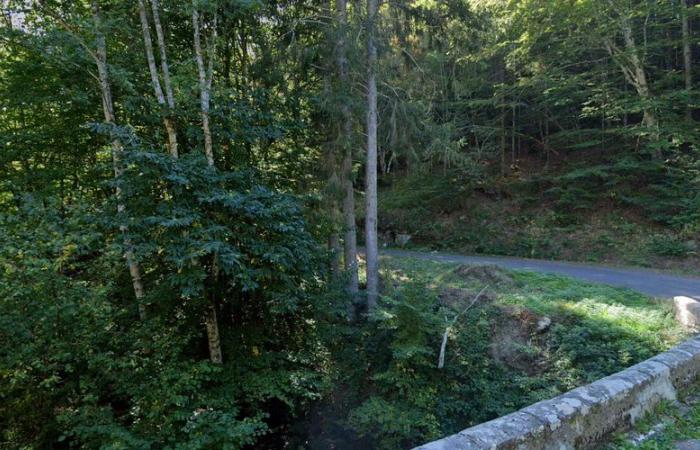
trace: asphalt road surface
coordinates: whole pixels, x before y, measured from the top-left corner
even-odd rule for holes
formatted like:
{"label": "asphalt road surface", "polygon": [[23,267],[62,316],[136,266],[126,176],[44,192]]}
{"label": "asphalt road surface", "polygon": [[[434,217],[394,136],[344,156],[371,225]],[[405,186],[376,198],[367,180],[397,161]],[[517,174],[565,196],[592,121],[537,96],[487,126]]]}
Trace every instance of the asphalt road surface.
{"label": "asphalt road surface", "polygon": [[537,272],[559,274],[586,281],[620,287],[625,287],[658,298],[672,298],[676,296],[686,296],[700,300],[700,278],[696,277],[673,275],[649,269],[635,268],[621,268],[578,263],[495,256],[470,256],[438,252],[422,252],[394,249],[381,249],[380,254],[392,256],[403,256],[437,261],[470,264],[493,264],[507,269],[528,270]]}

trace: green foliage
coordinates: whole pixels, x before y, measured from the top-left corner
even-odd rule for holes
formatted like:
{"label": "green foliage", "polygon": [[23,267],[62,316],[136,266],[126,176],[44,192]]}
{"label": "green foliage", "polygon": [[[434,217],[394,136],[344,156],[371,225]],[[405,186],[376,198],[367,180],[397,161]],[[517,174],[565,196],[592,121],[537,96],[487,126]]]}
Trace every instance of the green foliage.
{"label": "green foliage", "polygon": [[[346,323],[349,299],[341,285],[344,275],[331,278],[322,246],[331,231],[342,231],[336,207],[343,152],[353,150],[350,178],[361,187],[367,31],[364,5],[352,4],[342,28],[329,5],[313,1],[203,0],[193,5],[203,11],[203,32],[214,76],[209,113],[215,164],[210,168],[201,156],[204,139],[199,81],[193,54],[192,5],[162,0],[160,13],[176,105],[165,107],[155,97],[135,2],[27,2],[2,1],[0,36],[0,445],[15,448],[293,448],[326,439],[318,411],[330,411],[331,444],[392,448],[408,446],[496,416],[620,368],[665,347],[674,337],[664,311],[615,291],[602,291],[560,280],[514,275],[517,283],[497,287],[496,298],[467,312],[450,330],[446,368],[435,367],[445,321],[460,309],[443,301],[431,276],[400,277],[391,268],[381,309],[365,321]],[[377,17],[379,170],[382,176],[381,229],[410,233],[417,245],[532,257],[682,264],[695,257],[700,217],[697,111],[699,90],[685,88],[680,18],[689,15],[691,31],[697,29],[697,11],[679,11],[677,1],[619,2],[527,0],[516,2],[448,0],[384,3]],[[225,363],[209,364],[204,316],[209,304],[217,311]],[[145,285],[145,318],[141,319],[124,256],[132,251]],[[530,336],[522,325],[533,314],[549,314],[557,321],[546,336]],[[499,358],[493,355],[497,329],[523,330]],[[181,158],[165,156],[164,117],[174,124]],[[645,94],[627,66],[638,55],[649,86]],[[437,273],[438,278],[454,289],[480,289],[453,274]],[[98,81],[99,31],[105,34],[106,80]],[[103,101],[110,96],[116,117],[103,124]],[[347,58],[348,77],[340,76],[340,50]],[[146,12],[152,39],[157,36],[152,12]],[[96,25],[92,4],[99,6],[101,25]],[[158,71],[164,62],[155,41]]]}
{"label": "green foliage", "polygon": [[[0,355],[0,374],[2,441],[11,447],[52,445],[61,442],[88,448],[240,448],[258,441],[280,417],[297,415],[326,388],[321,366],[326,356],[313,324],[320,292],[319,255],[295,200],[256,184],[253,174],[216,172],[197,156],[175,160],[159,154],[136,152],[125,155],[128,168],[120,179],[127,214],[114,215],[111,201],[98,210],[76,205],[66,209],[25,199],[20,209],[2,217],[0,337],[5,344]],[[139,321],[122,260],[123,242],[117,227],[126,222],[149,288],[147,320]],[[218,367],[208,362],[203,351],[202,304],[210,294],[219,300],[226,365]],[[207,278],[205,267],[215,260],[221,270],[219,279]],[[106,253],[103,242],[111,237],[112,244]],[[280,402],[276,410],[268,410],[270,402]]]}
{"label": "green foliage", "polygon": [[658,234],[650,236],[648,245],[649,249],[652,253],[664,256],[679,257],[688,256],[691,250],[679,237],[675,236],[659,235]]}
{"label": "green foliage", "polygon": [[387,298],[373,320],[369,321],[367,332],[371,333],[368,348],[382,349],[370,356],[370,396],[349,414],[349,423],[360,437],[370,437],[382,448],[404,447],[422,439],[439,436],[440,425],[435,414],[439,375],[436,368],[435,335],[440,323],[435,312],[436,297],[421,286],[408,284]]}
{"label": "green foliage", "polygon": [[[384,279],[389,287],[378,311],[357,329],[347,328],[342,341],[331,347],[336,359],[337,380],[333,398],[343,400],[322,410],[323,417],[341,438],[325,441],[319,436],[315,442],[322,446],[332,441],[338,446],[384,448],[409,447],[506,414],[537,401],[546,399],[622,369],[662,351],[683,338],[683,332],[673,319],[670,308],[627,290],[588,285],[565,278],[524,272],[505,272],[492,268],[470,271],[461,266],[407,258],[384,258]],[[449,331],[444,368],[438,370],[437,365],[442,335],[450,320],[465,309],[479,290],[487,284],[491,285],[485,296],[456,321]],[[552,319],[552,328],[539,334],[535,329],[536,320],[544,315]]]}

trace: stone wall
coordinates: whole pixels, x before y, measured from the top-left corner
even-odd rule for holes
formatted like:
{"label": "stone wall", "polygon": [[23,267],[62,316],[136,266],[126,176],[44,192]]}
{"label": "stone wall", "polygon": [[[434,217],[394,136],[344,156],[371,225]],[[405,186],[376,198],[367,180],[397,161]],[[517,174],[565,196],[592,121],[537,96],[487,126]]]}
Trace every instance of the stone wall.
{"label": "stone wall", "polygon": [[456,434],[416,448],[422,450],[466,450],[487,449],[558,450],[596,448],[595,444],[613,432],[626,429],[663,399],[675,400],[678,391],[692,384],[700,373],[700,335],[670,350],[620,372],[554,398],[534,404],[516,412],[462,431]]}

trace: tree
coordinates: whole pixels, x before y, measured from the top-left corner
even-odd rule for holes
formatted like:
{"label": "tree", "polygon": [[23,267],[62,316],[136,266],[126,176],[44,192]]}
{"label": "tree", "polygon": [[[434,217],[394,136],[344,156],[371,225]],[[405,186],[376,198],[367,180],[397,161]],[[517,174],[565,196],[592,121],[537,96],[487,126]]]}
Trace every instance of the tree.
{"label": "tree", "polygon": [[652,105],[652,97],[644,61],[638,48],[635,38],[629,11],[618,5],[615,0],[608,0],[612,11],[617,17],[613,20],[622,35],[624,48],[620,48],[612,36],[603,36],[604,44],[608,52],[620,69],[628,83],[635,88],[643,104],[643,117],[642,124],[651,131],[652,135],[657,135],[658,119]]}
{"label": "tree", "polygon": [[377,0],[368,0],[367,5],[367,137],[365,185],[365,235],[366,257],[367,300],[369,311],[375,309],[378,300],[379,276],[378,253],[377,216],[377,89],[376,80],[377,64],[376,27],[378,7]]}
{"label": "tree", "polygon": [[163,120],[168,136],[168,147],[170,154],[174,157],[178,157],[178,147],[176,130],[169,113],[174,107],[174,99],[170,82],[168,65],[166,57],[164,39],[157,11],[157,2],[153,2],[154,19],[156,23],[157,37],[159,46],[164,79],[168,96],[168,102],[166,105],[166,100],[160,83],[158,71],[155,60],[147,13],[144,0],[139,0],[138,4],[139,14],[141,25],[148,66],[155,95],[163,114]]}
{"label": "tree", "polygon": [[[107,61],[106,42],[102,25],[99,4],[97,0],[92,0],[91,4],[93,17],[96,47],[93,57],[97,66],[105,123],[112,126],[116,125],[116,121]],[[129,229],[125,224],[121,224],[119,228],[124,236],[124,243],[125,249],[124,256],[127,262],[140,315],[142,319],[146,317],[146,308],[143,303],[144,291],[140,267],[136,260],[131,242],[127,234]],[[112,141],[112,164],[115,178],[120,178],[122,171],[122,160],[123,146],[118,137],[114,137]],[[121,200],[122,192],[118,185],[115,191],[118,212],[125,213],[125,208]]]}
{"label": "tree", "polygon": [[[684,79],[686,91],[690,92],[693,88],[692,75],[692,54],[688,13],[688,0],[680,0],[682,37],[683,59]],[[686,116],[689,121],[692,117],[692,108],[688,107],[686,109]]]}
{"label": "tree", "polygon": [[336,0],[336,13],[339,31],[336,48],[337,56],[337,68],[340,87],[345,96],[341,101],[341,114],[342,118],[341,131],[342,155],[341,180],[343,188],[343,199],[342,204],[344,228],[344,267],[348,275],[348,290],[353,296],[357,294],[359,289],[357,259],[356,224],[353,174],[352,125],[353,121],[348,98],[350,87],[346,42],[347,36],[347,0]]}
{"label": "tree", "polygon": [[[193,0],[192,23],[194,31],[194,45],[197,64],[200,96],[202,127],[204,138],[204,148],[207,161],[210,167],[215,167],[212,139],[209,120],[210,94],[213,76],[213,69],[216,40],[217,17],[215,12],[209,42],[207,66],[205,69],[201,37],[199,14],[197,4]],[[223,361],[217,313],[216,298],[212,295],[207,303],[205,314],[205,323],[207,332],[210,357],[211,361],[220,365]],[[213,282],[219,277],[219,269],[217,260],[218,256],[215,254],[212,261],[211,274]]]}
{"label": "tree", "polygon": [[210,128],[210,99],[213,74],[213,67],[216,48],[217,16],[215,12],[207,49],[208,55],[207,64],[205,68],[204,55],[201,40],[200,19],[197,2],[193,0],[192,7],[192,23],[194,31],[194,45],[197,67],[200,97],[200,109],[204,139],[204,148],[208,163],[212,166],[214,165],[214,158],[211,129]]}

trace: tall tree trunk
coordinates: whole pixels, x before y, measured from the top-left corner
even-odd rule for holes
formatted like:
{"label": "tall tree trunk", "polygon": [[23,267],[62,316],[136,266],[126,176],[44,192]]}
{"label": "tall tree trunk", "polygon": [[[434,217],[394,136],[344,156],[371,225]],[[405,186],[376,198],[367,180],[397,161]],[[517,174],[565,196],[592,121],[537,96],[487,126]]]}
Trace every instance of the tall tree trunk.
{"label": "tall tree trunk", "polygon": [[500,171],[501,177],[505,177],[506,141],[506,115],[504,90],[505,78],[505,61],[503,57],[500,57],[497,63],[497,79],[500,86],[500,91],[498,95],[498,107],[500,111],[500,140],[499,144],[500,148]]}
{"label": "tall tree trunk", "polygon": [[[352,140],[352,116],[347,99],[344,99],[341,106],[341,113],[343,121],[342,128],[342,141],[344,148],[341,173],[343,188],[343,200],[342,204],[344,224],[344,268],[348,274],[348,290],[353,297],[358,293],[359,287],[357,257],[357,249],[355,205],[352,166],[353,161]],[[336,5],[339,29],[337,48],[337,63],[340,83],[344,93],[349,93],[348,62],[346,52],[347,0],[337,0]]]}
{"label": "tall tree trunk", "polygon": [[[329,236],[328,242],[329,250],[331,251],[331,255],[330,268],[332,276],[336,279],[340,276],[340,241],[339,234],[334,230]],[[332,214],[337,217],[337,210]],[[336,210],[336,205],[333,205],[332,208]],[[336,223],[336,220],[333,221]]]}
{"label": "tall tree trunk", "polygon": [[175,104],[170,75],[166,49],[164,35],[160,19],[158,0],[151,0],[152,13],[155,26],[161,62],[161,68],[163,75],[163,81],[169,108],[173,109],[175,108]]}
{"label": "tall tree trunk", "polygon": [[[688,16],[688,0],[681,0],[680,5],[681,10],[682,32],[683,54],[685,88],[689,93],[692,89],[692,54],[691,47],[690,30]],[[689,121],[692,116],[692,110],[689,105],[686,109],[686,116]]]}
{"label": "tall tree trunk", "polygon": [[[198,73],[200,93],[200,110],[202,121],[202,126],[204,137],[204,147],[207,160],[210,166],[214,166],[214,160],[212,139],[210,127],[210,94],[213,57],[213,49],[210,49],[209,60],[209,74],[207,74],[207,69],[204,62],[204,57],[201,42],[201,36],[199,18],[199,14],[196,6],[196,2],[193,2],[192,20],[194,31],[194,42]],[[216,30],[216,24],[212,29]]]}
{"label": "tall tree trunk", "polygon": [[177,141],[173,119],[172,119],[175,108],[175,102],[169,70],[169,65],[168,61],[164,35],[160,19],[159,11],[158,0],[151,0],[152,14],[155,26],[158,46],[159,48],[162,76],[168,108],[166,115],[172,124],[172,137],[170,136],[171,130],[168,128],[169,138],[169,142],[171,142],[171,153],[174,157],[178,157],[178,152]]}
{"label": "tall tree trunk", "polygon": [[[629,19],[623,13],[620,22],[620,26],[625,46],[624,50],[617,47],[611,38],[605,39],[605,45],[608,52],[621,70],[627,82],[633,86],[643,104],[643,115],[642,124],[646,127],[652,130],[658,128],[658,120],[651,104],[650,104],[652,97],[643,62],[639,56],[638,49],[633,34],[632,25]],[[652,137],[656,133],[652,131]]]}
{"label": "tall tree trunk", "polygon": [[375,33],[378,5],[378,0],[368,0],[368,87],[367,136],[366,187],[365,191],[366,201],[365,226],[367,296],[368,308],[371,312],[376,307],[378,299],[379,276],[378,263],[377,210],[377,89],[376,82],[377,50],[375,40]]}
{"label": "tall tree trunk", "polygon": [[643,124],[650,128],[655,128],[659,124],[653,109],[647,104],[651,99],[650,89],[648,83],[645,69],[639,57],[637,48],[634,39],[630,23],[626,19],[623,22],[623,35],[626,48],[629,54],[629,58],[632,68],[634,74],[635,86],[640,97],[644,103]]}
{"label": "tall tree trunk", "polygon": [[[153,47],[145,4],[143,0],[139,0],[138,5],[144,43],[149,70],[151,77],[154,93],[162,111],[165,112],[166,108],[166,100],[159,80],[159,76],[154,55]],[[177,140],[175,128],[169,116],[166,111],[163,120],[168,136],[168,148],[171,155],[177,158],[178,154],[177,145]]]}
{"label": "tall tree trunk", "polygon": [[[103,31],[98,1],[92,0],[92,10],[96,42],[95,60],[97,67],[105,122],[112,125],[116,124],[112,95],[107,63],[107,54],[105,37]],[[125,256],[132,281],[133,288],[141,319],[146,318],[146,309],[143,303],[144,291],[140,268],[134,255],[133,246],[127,234],[128,228],[123,223],[119,228],[124,237]],[[112,143],[112,162],[115,179],[122,175],[121,161],[123,147],[118,138],[113,138]],[[122,199],[122,189],[117,185],[115,192],[118,213],[122,213],[126,210]]]}
{"label": "tall tree trunk", "polygon": [[[213,75],[213,62],[216,33],[216,17],[214,20],[210,43],[208,65],[205,69],[201,38],[199,18],[196,2],[193,0],[193,8],[192,17],[194,33],[194,44],[198,70],[200,93],[200,101],[203,131],[205,140],[205,153],[209,167],[215,167],[212,140],[209,125],[209,110],[210,92]],[[210,359],[214,364],[222,364],[223,360],[215,299],[213,295],[207,299],[205,315],[205,323],[207,334]],[[218,278],[218,264],[215,256],[212,265],[212,271],[214,279]]]}

